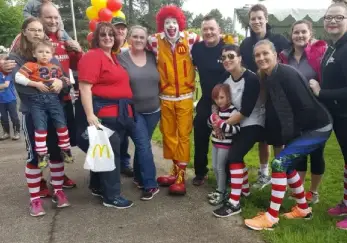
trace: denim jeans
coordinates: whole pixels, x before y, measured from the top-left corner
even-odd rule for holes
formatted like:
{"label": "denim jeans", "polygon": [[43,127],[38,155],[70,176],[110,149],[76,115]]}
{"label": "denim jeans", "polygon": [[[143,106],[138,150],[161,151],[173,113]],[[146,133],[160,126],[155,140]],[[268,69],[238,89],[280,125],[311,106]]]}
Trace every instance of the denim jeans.
{"label": "denim jeans", "polygon": [[102,119],[102,124],[107,127],[115,131],[113,135],[109,137],[110,142],[114,153],[115,163],[116,168],[112,171],[106,172],[90,172],[90,183],[89,188],[98,190],[103,193],[104,200],[112,201],[115,197],[119,196],[121,192],[120,171],[120,145],[124,139],[126,130],[117,124],[117,118],[108,118],[106,119]]}
{"label": "denim jeans", "polygon": [[17,103],[15,99],[14,101],[7,103],[0,103],[0,104],[1,124],[3,128],[3,131],[9,133],[10,131],[10,127],[9,116],[10,116],[13,126],[14,133],[15,132],[19,132],[20,130],[20,121],[18,116],[17,107]]}
{"label": "denim jeans", "polygon": [[41,94],[30,95],[29,99],[30,101],[30,112],[32,116],[34,124],[36,130],[47,130],[47,124],[48,116],[50,117],[53,123],[55,128],[61,128],[66,127],[66,120],[62,104],[59,99],[58,95],[53,93],[39,93]]}
{"label": "denim jeans", "polygon": [[146,189],[156,188],[158,186],[156,180],[156,169],[154,161],[153,156],[151,145],[151,139],[155,128],[160,118],[160,111],[151,114],[147,114],[135,113],[136,124],[130,135],[135,145],[134,168],[134,176],[135,180]]}
{"label": "denim jeans", "polygon": [[127,135],[126,136],[122,142],[121,144],[120,151],[120,163],[121,169],[130,168],[130,161],[131,157],[128,152],[129,143],[129,139]]}

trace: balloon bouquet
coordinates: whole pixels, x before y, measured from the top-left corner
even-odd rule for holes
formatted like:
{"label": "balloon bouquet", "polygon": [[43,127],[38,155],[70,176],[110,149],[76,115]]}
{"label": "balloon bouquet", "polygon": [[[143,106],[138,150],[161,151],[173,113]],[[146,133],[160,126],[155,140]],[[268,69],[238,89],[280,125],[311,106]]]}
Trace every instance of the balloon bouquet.
{"label": "balloon bouquet", "polygon": [[112,18],[116,17],[125,19],[125,14],[121,11],[122,7],[122,1],[120,0],[91,0],[91,6],[89,6],[86,10],[86,14],[89,20],[90,20],[89,24],[89,28],[91,32],[87,35],[87,39],[89,43],[91,43],[93,36],[93,32],[95,31],[96,27],[99,22],[111,22]]}

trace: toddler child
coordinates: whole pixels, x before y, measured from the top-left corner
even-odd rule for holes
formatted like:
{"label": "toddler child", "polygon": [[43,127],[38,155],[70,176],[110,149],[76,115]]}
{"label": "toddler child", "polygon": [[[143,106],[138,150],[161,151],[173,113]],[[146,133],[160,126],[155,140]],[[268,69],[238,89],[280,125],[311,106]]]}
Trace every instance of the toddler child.
{"label": "toddler child", "polygon": [[232,145],[233,141],[233,136],[240,132],[240,124],[230,125],[225,122],[233,113],[237,112],[237,110],[231,103],[231,97],[230,88],[228,84],[217,84],[212,91],[212,98],[214,102],[217,107],[217,112],[211,115],[208,120],[208,126],[213,127],[211,139],[213,145],[212,150],[212,165],[215,175],[217,182],[217,190],[208,194],[209,202],[210,204],[215,206],[220,204],[223,202],[226,191],[227,176],[226,173],[226,166],[229,149]]}
{"label": "toddler child", "polygon": [[64,79],[62,71],[60,67],[50,63],[53,56],[54,51],[51,41],[44,40],[34,44],[33,55],[36,58],[37,62],[28,62],[23,65],[17,73],[15,77],[16,83],[27,86],[30,81],[37,82],[36,87],[40,92],[28,95],[28,101],[35,129],[35,150],[38,155],[38,167],[42,169],[48,166],[48,150],[46,145],[47,129],[47,123],[48,115],[52,120],[57,131],[58,139],[58,146],[60,147],[62,156],[65,163],[73,163],[74,161],[71,154],[70,145],[70,140],[66,124],[66,120],[62,105],[58,94],[50,91],[50,86],[55,79]]}
{"label": "toddler child", "polygon": [[[16,140],[20,139],[20,121],[18,115],[17,108],[16,95],[14,86],[11,74],[6,75],[0,71],[0,106],[1,124],[3,129],[3,133],[0,137],[0,140],[5,140],[10,138],[10,129],[9,114],[13,125],[13,135],[11,139]],[[7,54],[0,54],[0,60],[2,61],[7,58]]]}

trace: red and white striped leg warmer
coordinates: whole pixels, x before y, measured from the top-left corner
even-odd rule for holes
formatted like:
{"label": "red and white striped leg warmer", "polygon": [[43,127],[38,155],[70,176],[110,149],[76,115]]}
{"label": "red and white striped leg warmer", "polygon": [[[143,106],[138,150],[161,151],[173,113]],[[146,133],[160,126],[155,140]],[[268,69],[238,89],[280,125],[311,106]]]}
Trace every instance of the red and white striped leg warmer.
{"label": "red and white striped leg warmer", "polygon": [[243,195],[248,196],[250,193],[248,178],[248,169],[245,167],[244,166],[243,173],[243,177],[242,192]]}
{"label": "red and white striped leg warmer", "polygon": [[231,190],[229,198],[229,200],[232,204],[237,205],[238,205],[240,200],[242,187],[243,182],[244,178],[244,167],[245,167],[244,163],[238,163],[234,164],[230,164],[229,166],[230,172],[230,184]]}
{"label": "red and white striped leg warmer", "polygon": [[55,193],[60,190],[62,190],[62,186],[64,181],[64,163],[59,161],[50,161],[49,166],[50,168],[52,185]]}
{"label": "red and white striped leg warmer", "polygon": [[35,165],[33,165],[29,163],[27,163],[25,169],[25,174],[28,187],[30,195],[30,200],[32,201],[36,199],[40,198],[40,187],[42,175],[41,170]]}
{"label": "red and white striped leg warmer", "polygon": [[344,170],[344,197],[343,201],[347,207],[347,165],[346,163]]}
{"label": "red and white striped leg warmer", "polygon": [[59,128],[57,129],[58,141],[58,146],[59,146],[61,150],[69,150],[70,148],[70,140],[68,131],[67,127],[62,127],[64,128]]}
{"label": "red and white striped leg warmer", "polygon": [[306,200],[304,188],[300,177],[296,170],[295,170],[289,174],[287,174],[287,180],[288,184],[292,191],[297,203],[298,207],[302,209],[307,209],[308,207],[307,201]]}
{"label": "red and white striped leg warmer", "polygon": [[287,184],[287,180],[286,173],[284,172],[274,172],[273,171],[271,180],[272,184],[271,199],[270,207],[267,212],[271,217],[275,219],[278,218],[279,212],[285,193]]}
{"label": "red and white striped leg warmer", "polygon": [[35,130],[35,150],[39,155],[43,155],[48,153],[48,150],[46,144],[47,135],[47,131],[45,130]]}

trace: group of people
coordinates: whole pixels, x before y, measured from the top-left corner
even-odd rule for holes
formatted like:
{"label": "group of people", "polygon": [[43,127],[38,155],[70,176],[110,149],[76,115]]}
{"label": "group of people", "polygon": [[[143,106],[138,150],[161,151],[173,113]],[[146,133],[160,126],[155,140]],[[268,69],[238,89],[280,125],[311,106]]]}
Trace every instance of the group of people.
{"label": "group of people", "polygon": [[[279,210],[288,184],[297,203],[290,212],[283,215],[287,219],[311,219],[313,214],[309,203],[319,203],[318,189],[325,167],[323,148],[334,128],[345,161],[343,201],[328,211],[331,216],[347,215],[347,134],[344,127],[347,112],[345,102],[347,83],[346,65],[343,58],[347,49],[347,6],[342,3],[333,3],[328,9],[324,17],[324,26],[333,44],[314,39],[312,25],[309,21],[301,20],[293,24],[290,41],[281,35],[272,33],[268,21],[268,10],[261,4],[253,5],[249,11],[249,25],[252,34],[238,46],[232,38],[224,38],[215,17],[207,16],[203,19],[201,27],[202,38],[195,34],[185,31],[185,18],[182,10],[174,6],[164,6],[157,14],[157,34],[150,35],[145,27],[136,25],[128,29],[124,19],[115,18],[111,23],[99,23],[95,29],[89,52],[84,53],[78,43],[70,38],[63,29],[59,10],[49,1],[39,1],[38,8],[24,21],[20,35],[15,39],[10,55],[0,59],[0,90],[16,90],[21,102],[22,123],[28,152],[25,174],[30,195],[30,216],[40,216],[45,214],[41,197],[51,196],[46,184],[42,177],[42,171],[46,166],[50,168],[53,191],[52,200],[60,208],[70,206],[62,187],[75,187],[74,182],[64,174],[64,163],[74,163],[70,148],[76,145],[86,153],[89,147],[86,127],[103,125],[115,131],[109,138],[115,157],[115,170],[107,172],[90,172],[90,188],[92,195],[100,197],[105,207],[130,208],[134,203],[121,195],[121,173],[134,177],[133,181],[141,191],[141,200],[151,200],[159,191],[159,186],[169,186],[169,194],[182,195],[186,194],[185,171],[190,159],[190,134],[194,128],[194,161],[195,177],[192,184],[199,186],[206,181],[210,135],[212,142],[212,165],[217,181],[217,189],[207,195],[210,204],[219,207],[212,212],[217,217],[226,217],[241,213],[240,197],[250,197],[247,167],[243,157],[259,142],[259,156],[260,166],[257,182],[252,186],[256,189],[261,189],[271,184],[271,202],[268,211],[245,221],[245,225],[254,230],[272,230],[279,220]],[[151,146],[152,133],[159,122],[163,138],[164,158],[172,161],[172,168],[169,174],[157,177]],[[197,105],[194,119],[193,97],[196,69],[199,74],[202,96]],[[306,194],[303,185],[307,169],[307,158],[310,154],[312,181],[309,190]],[[128,145],[129,136],[135,144],[133,170],[129,164]],[[272,175],[269,174],[270,145],[274,148],[275,157],[271,162]],[[75,88],[78,97],[73,107],[70,88]],[[337,223],[338,228],[347,229],[347,219]],[[78,73],[72,85],[69,68]]]}

